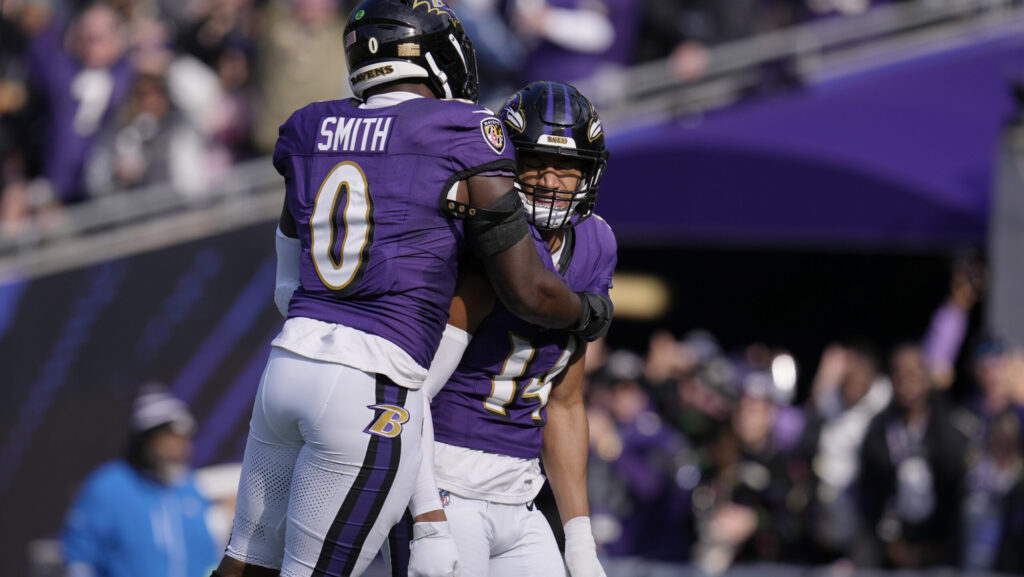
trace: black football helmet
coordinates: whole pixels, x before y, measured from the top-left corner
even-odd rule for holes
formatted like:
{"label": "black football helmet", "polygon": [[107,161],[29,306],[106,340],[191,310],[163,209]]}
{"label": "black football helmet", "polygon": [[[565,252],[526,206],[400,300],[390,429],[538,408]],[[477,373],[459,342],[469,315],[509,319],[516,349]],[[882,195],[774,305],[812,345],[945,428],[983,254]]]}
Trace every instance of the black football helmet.
{"label": "black football helmet", "polygon": [[474,47],[454,12],[440,0],[365,0],[356,7],[349,18],[345,30],[345,49],[353,93],[361,99],[368,88],[404,79],[422,79],[439,98],[456,98],[476,102],[478,95],[478,78]]}
{"label": "black football helmet", "polygon": [[[582,177],[575,191],[562,191],[541,186],[526,185],[517,178],[515,184],[527,208],[532,224],[539,229],[553,229],[573,227],[593,214],[599,186],[608,158],[602,124],[591,102],[574,87],[565,83],[540,81],[532,83],[513,95],[505,104],[500,113],[521,161],[524,154],[550,154],[582,160]],[[565,208],[560,208],[556,200],[560,193],[563,200],[570,193],[573,198]]]}

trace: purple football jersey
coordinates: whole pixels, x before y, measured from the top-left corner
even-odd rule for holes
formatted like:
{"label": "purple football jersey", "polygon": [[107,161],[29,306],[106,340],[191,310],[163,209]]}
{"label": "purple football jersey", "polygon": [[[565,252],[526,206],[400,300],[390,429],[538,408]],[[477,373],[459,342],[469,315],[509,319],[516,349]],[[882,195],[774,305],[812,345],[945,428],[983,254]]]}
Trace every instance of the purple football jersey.
{"label": "purple football jersey", "polygon": [[418,98],[383,108],[360,109],[355,101],[342,100],[313,103],[297,111],[282,125],[274,154],[274,166],[286,179],[286,206],[296,222],[301,243],[300,272],[301,285],[292,296],[288,317],[307,317],[354,328],[394,342],[423,367],[428,367],[444,328],[456,280],[458,255],[463,243],[463,225],[443,212],[443,199],[457,182],[477,174],[514,175],[514,151],[496,118],[482,107],[459,101]]}
{"label": "purple football jersey", "polygon": [[[494,309],[480,324],[452,377],[432,401],[432,413],[436,440],[448,444],[528,459],[539,457],[546,415],[545,406],[554,380],[566,367],[577,346],[576,338],[567,331],[547,330],[518,318],[496,300]],[[554,264],[546,243],[533,228],[532,233],[542,260],[549,269],[559,274],[572,289],[608,295],[617,258],[615,238],[609,226],[601,218],[589,218],[571,230],[558,267]]]}

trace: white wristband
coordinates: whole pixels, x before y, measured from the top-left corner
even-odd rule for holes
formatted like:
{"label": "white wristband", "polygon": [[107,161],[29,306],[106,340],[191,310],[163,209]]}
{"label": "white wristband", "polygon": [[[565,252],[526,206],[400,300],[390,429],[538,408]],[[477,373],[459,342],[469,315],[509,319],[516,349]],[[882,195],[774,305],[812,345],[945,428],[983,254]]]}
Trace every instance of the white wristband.
{"label": "white wristband", "polygon": [[282,316],[287,317],[290,300],[294,292],[300,284],[299,267],[299,261],[301,253],[301,244],[299,239],[288,237],[278,227],[276,235],[276,241],[277,265],[274,298],[275,304]]}
{"label": "white wristband", "polygon": [[570,540],[575,546],[586,547],[596,549],[596,544],[593,537],[590,520],[589,516],[579,516],[573,518],[564,525],[564,529],[566,544],[568,548]]}
{"label": "white wristband", "polygon": [[446,521],[437,521],[435,522],[417,522],[413,524],[412,535],[412,539],[415,540],[436,535],[445,536],[451,536],[450,524]]}
{"label": "white wristband", "polygon": [[565,524],[565,563],[570,577],[607,577],[597,556],[596,544],[592,533],[590,519],[586,516],[580,516],[572,519]]}

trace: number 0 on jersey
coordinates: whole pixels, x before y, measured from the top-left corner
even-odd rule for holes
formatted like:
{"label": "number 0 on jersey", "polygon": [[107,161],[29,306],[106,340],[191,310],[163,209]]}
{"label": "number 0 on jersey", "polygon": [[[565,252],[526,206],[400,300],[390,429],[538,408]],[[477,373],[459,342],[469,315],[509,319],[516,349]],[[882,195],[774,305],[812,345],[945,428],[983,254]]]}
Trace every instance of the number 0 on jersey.
{"label": "number 0 on jersey", "polygon": [[[331,290],[342,295],[352,292],[365,270],[373,237],[373,204],[369,192],[369,184],[363,171],[357,164],[347,161],[335,166],[324,179],[317,194],[310,221],[312,261],[322,283]],[[340,227],[343,235],[339,247],[338,236]]]}

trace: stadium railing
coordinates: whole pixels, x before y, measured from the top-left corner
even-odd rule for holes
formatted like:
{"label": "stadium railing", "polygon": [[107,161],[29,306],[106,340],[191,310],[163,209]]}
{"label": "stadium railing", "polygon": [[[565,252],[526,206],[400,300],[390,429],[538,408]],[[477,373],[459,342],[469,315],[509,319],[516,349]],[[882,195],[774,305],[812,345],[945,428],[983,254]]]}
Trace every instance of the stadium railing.
{"label": "stadium railing", "polygon": [[57,223],[46,228],[31,228],[21,235],[0,240],[0,280],[9,275],[25,278],[90,264],[99,260],[121,256],[233,229],[257,222],[274,220],[279,216],[284,194],[281,180],[268,159],[256,159],[236,165],[217,187],[202,195],[182,196],[165,183],[117,193],[67,208]]}

